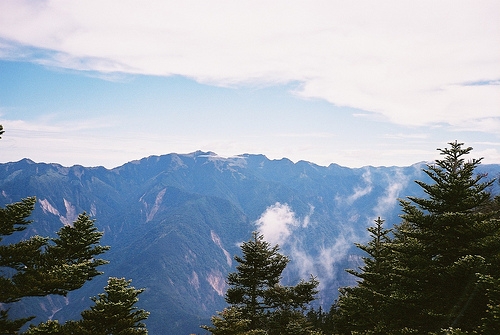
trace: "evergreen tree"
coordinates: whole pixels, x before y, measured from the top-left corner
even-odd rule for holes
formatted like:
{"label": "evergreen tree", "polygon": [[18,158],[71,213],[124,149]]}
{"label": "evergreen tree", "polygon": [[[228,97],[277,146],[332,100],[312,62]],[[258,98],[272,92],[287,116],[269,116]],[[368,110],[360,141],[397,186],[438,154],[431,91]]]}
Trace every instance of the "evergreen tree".
{"label": "evergreen tree", "polygon": [[[302,281],[295,286],[284,286],[280,284],[282,273],[289,261],[287,257],[279,253],[279,245],[272,247],[266,242],[261,234],[254,232],[250,240],[243,243],[241,247],[244,256],[234,256],[237,263],[236,272],[230,273],[227,280],[229,287],[226,293],[226,300],[233,314],[238,312],[240,316],[237,320],[224,318],[224,324],[220,318],[215,320],[219,326],[230,327],[235,325],[227,325],[228,321],[237,322],[240,326],[242,320],[246,320],[246,331],[265,331],[269,334],[307,334],[309,330],[303,313],[307,305],[314,300],[314,296],[317,292],[318,283],[313,277],[308,281]],[[214,327],[203,326],[214,334],[218,334],[219,328],[214,323]]]}
{"label": "evergreen tree", "polygon": [[145,335],[148,333],[144,323],[141,322],[149,317],[149,313],[142,309],[138,309],[135,305],[138,300],[138,295],[144,291],[144,289],[136,289],[130,285],[132,281],[119,278],[110,277],[104,293],[99,294],[98,297],[91,298],[95,304],[90,309],[82,312],[82,320],[78,322],[80,327],[85,330],[84,334],[99,335],[105,335],[109,334],[120,335]]}
{"label": "evergreen tree", "polygon": [[[72,226],[64,226],[57,232],[58,238],[34,236],[14,244],[0,244],[0,302],[3,306],[7,306],[20,300],[24,297],[45,296],[50,294],[65,295],[70,291],[80,288],[84,283],[100,273],[96,268],[108,262],[95,257],[107,250],[109,248],[98,245],[102,233],[98,231],[93,222],[86,214],[81,214]],[[30,197],[13,204],[9,204],[4,208],[0,208],[0,243],[4,236],[10,235],[23,230],[31,223],[28,219],[35,206],[36,198]],[[34,318],[30,316],[10,321],[7,310],[2,308],[0,315],[0,334],[13,334],[28,321]]]}
{"label": "evergreen tree", "polygon": [[27,331],[22,334],[27,335],[71,335],[77,335],[81,333],[74,331],[70,331],[69,329],[65,329],[64,325],[62,325],[56,320],[48,320],[46,323],[42,323],[37,326],[30,325]]}
{"label": "evergreen tree", "polygon": [[55,321],[50,320],[36,326],[32,326],[26,331],[25,335],[40,335],[44,334],[73,335],[147,335],[147,330],[142,322],[149,316],[149,312],[147,312],[134,306],[138,300],[138,296],[142,291],[130,286],[131,280],[128,281],[123,278],[118,278],[110,277],[104,293],[99,294],[98,297],[91,298],[95,305],[82,312],[82,319],[77,321],[69,321],[62,325]]}
{"label": "evergreen tree", "polygon": [[357,244],[355,245],[369,255],[362,258],[364,265],[358,270],[345,270],[358,278],[358,286],[341,288],[339,297],[335,305],[334,323],[336,331],[342,334],[351,334],[352,331],[370,331],[374,334],[386,334],[386,325],[388,316],[387,311],[390,305],[390,279],[392,271],[392,266],[391,251],[388,247],[390,240],[390,230],[383,227],[384,220],[379,217],[375,222],[375,225],[367,228],[372,239],[366,244]]}
{"label": "evergreen tree", "polygon": [[334,334],[333,314],[331,309],[329,312],[324,311],[320,305],[317,309],[311,307],[306,314],[307,321],[317,333],[322,334]]}
{"label": "evergreen tree", "polygon": [[[500,271],[496,271],[497,276],[491,275],[479,275],[479,280],[483,289],[485,290],[488,300],[486,315],[482,320],[482,324],[479,328],[479,333],[486,334],[500,334],[500,276],[498,273]],[[488,209],[493,214],[496,219],[500,219],[500,196],[496,196],[494,200],[489,204]],[[496,258],[497,264],[500,263],[500,252]],[[496,237],[498,239],[498,233]]]}
{"label": "evergreen tree", "polygon": [[226,293],[226,302],[231,305],[241,308],[244,317],[250,320],[250,329],[256,329],[263,326],[263,320],[265,313],[270,307],[268,303],[270,291],[276,285],[278,285],[283,271],[289,261],[287,257],[279,253],[279,248],[277,245],[271,248],[269,243],[263,240],[263,235],[254,232],[251,240],[242,244],[241,248],[243,253],[243,257],[235,255],[234,259],[238,262],[237,271],[229,274],[227,281],[230,287]]}
{"label": "evergreen tree", "polygon": [[479,328],[479,334],[500,334],[500,278],[498,277],[494,278],[493,276],[489,275],[480,275],[479,278],[482,287],[486,292],[488,298],[488,302],[485,316],[482,320],[482,323]]}
{"label": "evergreen tree", "polygon": [[424,171],[433,181],[433,185],[417,181],[427,195],[426,198],[411,197],[401,201],[403,223],[396,227],[395,236],[391,246],[395,254],[393,297],[393,329],[399,329],[405,325],[422,333],[436,331],[449,327],[460,328],[464,331],[476,330],[482,323],[482,318],[486,317],[488,296],[479,279],[478,274],[490,276],[495,279],[499,278],[500,260],[500,227],[499,220],[492,218],[497,214],[488,209],[491,198],[488,188],[494,181],[481,181],[486,176],[474,174],[475,168],[480,164],[481,159],[464,160],[464,156],[470,153],[472,148],[463,148],[463,143],[451,142],[450,148],[439,149],[444,158],[427,167]]}
{"label": "evergreen tree", "polygon": [[241,309],[233,306],[224,309],[222,312],[218,312],[216,317],[214,315],[211,319],[213,326],[201,326],[202,329],[208,330],[211,334],[216,335],[254,335],[267,334],[264,330],[260,329],[256,330],[248,330],[249,328],[250,320],[243,317]]}

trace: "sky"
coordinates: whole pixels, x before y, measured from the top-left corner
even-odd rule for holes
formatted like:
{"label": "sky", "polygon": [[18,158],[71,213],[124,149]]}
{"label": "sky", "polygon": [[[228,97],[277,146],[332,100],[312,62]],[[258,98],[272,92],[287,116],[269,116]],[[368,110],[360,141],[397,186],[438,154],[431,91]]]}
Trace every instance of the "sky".
{"label": "sky", "polygon": [[271,159],[305,160],[324,166],[334,163],[347,167],[378,166],[404,166],[440,158],[437,150],[456,140],[474,148],[473,157],[484,157],[483,163],[500,163],[500,1],[403,1],[293,1],[133,1],[129,0],[43,1],[1,0],[0,5],[0,122],[5,131],[0,142],[0,164],[30,157],[33,161],[74,165],[116,167],[130,161],[153,155],[210,151],[225,157],[247,153],[265,155]]}

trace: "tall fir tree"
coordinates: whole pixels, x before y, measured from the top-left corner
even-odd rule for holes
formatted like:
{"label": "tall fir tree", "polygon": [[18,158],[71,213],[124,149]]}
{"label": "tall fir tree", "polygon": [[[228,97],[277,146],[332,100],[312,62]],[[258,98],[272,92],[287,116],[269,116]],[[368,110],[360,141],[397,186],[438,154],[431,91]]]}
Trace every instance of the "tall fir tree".
{"label": "tall fir tree", "polygon": [[134,305],[138,302],[138,295],[143,292],[143,289],[136,289],[130,285],[132,281],[121,278],[110,277],[108,280],[108,285],[104,288],[105,292],[100,294],[96,297],[90,298],[95,304],[88,309],[82,312],[82,319],[77,321],[69,321],[65,324],[61,324],[56,320],[50,320],[37,326],[31,325],[25,333],[25,335],[104,335],[112,334],[115,335],[147,335],[148,333],[145,325],[142,321],[148,318],[149,312],[138,308]]}
{"label": "tall fir tree", "polygon": [[373,334],[386,334],[387,314],[387,310],[390,305],[390,285],[392,270],[392,256],[391,251],[388,247],[390,240],[390,236],[391,230],[383,227],[384,221],[379,217],[373,226],[367,228],[371,238],[367,244],[356,244],[357,247],[362,250],[368,255],[362,258],[364,265],[357,270],[346,270],[351,274],[359,278],[357,286],[351,287],[345,287],[340,289],[340,295],[334,306],[333,322],[335,326],[335,330],[341,334],[351,334],[352,331],[362,332],[369,331]]}
{"label": "tall fir tree", "polygon": [[[310,331],[303,313],[310,302],[314,300],[317,290],[318,282],[313,278],[307,281],[303,280],[295,286],[285,286],[281,284],[282,274],[289,261],[288,257],[280,254],[278,244],[272,247],[259,232],[254,232],[250,240],[243,243],[241,247],[243,255],[234,257],[238,264],[235,272],[229,274],[227,280],[229,287],[226,293],[226,300],[230,307],[230,311],[237,312],[241,319],[233,320],[224,319],[224,323],[219,319],[213,320],[226,327],[234,327],[227,321],[236,322],[241,326],[241,320],[247,320],[244,332],[258,333],[264,331],[268,334],[308,334]],[[202,326],[216,335],[219,330],[215,324],[214,327]]]}
{"label": "tall fir tree", "polygon": [[[85,214],[81,214],[71,226],[64,226],[57,232],[58,238],[41,237],[36,235],[17,243],[7,244],[0,244],[0,267],[3,271],[0,277],[0,303],[7,307],[25,297],[45,296],[50,294],[65,295],[70,291],[80,288],[87,281],[100,274],[97,267],[108,262],[95,257],[106,251],[109,248],[98,244],[102,235],[95,226],[93,221]],[[31,222],[28,218],[33,210],[36,202],[35,197],[30,197],[13,204],[9,204],[4,208],[0,208],[0,243],[3,237],[24,230]],[[0,334],[15,334],[25,323],[33,318],[32,316],[11,320],[8,315],[8,309],[3,309],[0,313]]]}
{"label": "tall fir tree", "polygon": [[142,321],[146,320],[150,313],[135,306],[138,301],[138,295],[144,291],[144,289],[136,289],[130,285],[132,281],[121,278],[110,277],[104,293],[99,294],[98,297],[91,298],[94,304],[90,309],[82,312],[82,319],[79,323],[81,327],[85,330],[84,334],[93,335],[105,335],[109,334],[124,335],[147,335],[148,333],[145,325]]}
{"label": "tall fir tree", "polygon": [[[9,306],[25,297],[39,297],[53,294],[65,296],[68,292],[80,288],[87,281],[100,274],[97,267],[108,262],[96,257],[110,248],[99,244],[102,233],[98,231],[93,221],[84,213],[79,215],[76,221],[70,226],[64,226],[57,232],[58,238],[43,237],[36,235],[16,243],[6,244],[2,243],[4,237],[24,230],[33,222],[28,219],[35,207],[36,197],[29,197],[0,209],[0,334],[16,334],[23,325],[35,317],[31,316],[10,320],[8,312]],[[60,326],[56,322],[49,322],[45,327],[53,331]],[[0,124],[0,136],[5,132]]]}
{"label": "tall fir tree", "polygon": [[202,329],[208,330],[211,334],[216,335],[265,335],[268,333],[261,329],[253,330],[249,330],[250,319],[244,319],[241,309],[231,306],[232,307],[225,308],[222,312],[218,312],[216,316],[212,316],[211,321],[214,326],[201,326]]}
{"label": "tall fir tree", "polygon": [[424,171],[432,180],[433,184],[417,181],[427,195],[425,198],[413,197],[401,201],[403,223],[396,227],[395,237],[391,246],[395,254],[393,304],[394,310],[392,327],[396,329],[405,326],[422,333],[429,332],[436,332],[443,328],[451,327],[460,328],[464,331],[476,330],[482,323],[482,319],[487,316],[488,295],[480,281],[478,274],[499,278],[500,224],[494,217],[496,213],[488,209],[491,198],[488,188],[494,181],[483,181],[484,175],[475,174],[476,167],[481,163],[481,159],[465,160],[464,156],[468,155],[473,148],[464,148],[463,143],[449,142],[450,148],[438,149],[445,158],[436,160],[435,164],[429,165]]}

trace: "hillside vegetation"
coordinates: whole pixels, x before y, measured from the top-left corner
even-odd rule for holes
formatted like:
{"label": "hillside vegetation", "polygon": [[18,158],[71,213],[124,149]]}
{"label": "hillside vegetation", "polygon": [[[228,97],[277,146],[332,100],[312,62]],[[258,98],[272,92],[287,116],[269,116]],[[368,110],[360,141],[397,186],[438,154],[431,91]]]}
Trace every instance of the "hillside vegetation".
{"label": "hillside vegetation", "polygon": [[[404,325],[408,332],[438,332],[442,328],[454,327],[470,332],[491,329],[495,323],[498,276],[498,203],[490,194],[498,194],[498,184],[492,180],[500,171],[499,165],[480,165],[480,160],[467,160],[471,149],[452,142],[443,152],[443,159],[430,164],[419,163],[409,167],[370,167],[351,169],[334,165],[323,167],[307,162],[294,163],[286,159],[272,161],[261,155],[245,155],[224,159],[212,153],[197,152],[187,155],[152,156],[111,170],[100,167],[64,167],[57,164],[35,163],[26,159],[19,162],[0,164],[0,205],[5,206],[35,195],[32,223],[23,230],[3,237],[1,244],[6,245],[26,240],[35,235],[57,238],[56,231],[78,220],[78,215],[85,212],[103,234],[98,243],[112,247],[104,255],[109,264],[99,266],[104,276],[97,276],[64,297],[53,295],[37,298],[23,298],[16,303],[3,306],[12,318],[37,317],[29,322],[35,325],[51,319],[63,324],[81,318],[81,312],[92,307],[91,296],[98,296],[108,284],[107,278],[129,278],[142,291],[136,307],[150,313],[144,323],[150,334],[185,334],[206,332],[198,326],[211,324],[210,318],[229,306],[226,293],[230,287],[229,274],[235,273],[238,262],[233,256],[241,254],[240,246],[257,230],[271,246],[277,245],[289,261],[281,274],[280,283],[286,287],[314,276],[318,292],[301,313],[307,320],[307,331],[320,331],[326,334],[358,332],[397,333]],[[241,311],[231,309],[236,319]]]}

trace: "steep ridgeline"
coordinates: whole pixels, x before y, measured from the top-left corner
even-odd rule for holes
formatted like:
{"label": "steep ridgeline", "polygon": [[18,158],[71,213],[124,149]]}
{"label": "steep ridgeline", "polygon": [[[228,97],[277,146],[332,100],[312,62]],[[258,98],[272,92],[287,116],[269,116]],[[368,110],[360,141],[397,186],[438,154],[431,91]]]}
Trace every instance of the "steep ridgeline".
{"label": "steep ridgeline", "polygon": [[[227,273],[234,270],[233,255],[240,252],[238,244],[249,239],[253,230],[259,230],[271,244],[280,244],[282,253],[292,258],[283,280],[296,282],[298,278],[308,278],[310,274],[317,276],[321,290],[317,302],[327,309],[336,297],[338,287],[352,283],[353,277],[345,273],[344,268],[354,268],[361,262],[353,243],[367,240],[366,228],[380,215],[389,223],[398,223],[400,211],[397,199],[422,192],[413,180],[426,180],[422,163],[407,167],[370,167],[351,169],[333,164],[325,167],[302,161],[294,163],[287,159],[271,160],[261,155],[245,155],[229,158],[222,158],[213,153],[198,152],[185,155],[172,154],[145,158],[110,170],[100,167],[91,168],[79,166],[65,167],[55,164],[35,163],[27,159],[14,163],[0,164],[0,206],[28,196],[37,196],[37,205],[32,217],[34,224],[22,234],[52,235],[63,224],[69,224],[83,211],[91,214],[100,230],[104,231],[103,243],[112,249],[102,256],[111,262],[100,269],[105,273],[64,298],[56,296],[40,299],[28,299],[10,309],[12,314],[39,315],[44,320],[50,317],[62,321],[79,318],[79,313],[91,303],[89,297],[101,292],[109,276],[132,278],[134,287],[147,289],[141,294],[138,306],[152,312],[146,323],[151,335],[201,333],[198,325],[209,322],[209,318],[224,307],[225,280]],[[480,172],[487,172],[492,179],[500,174],[500,165],[483,165]]]}

